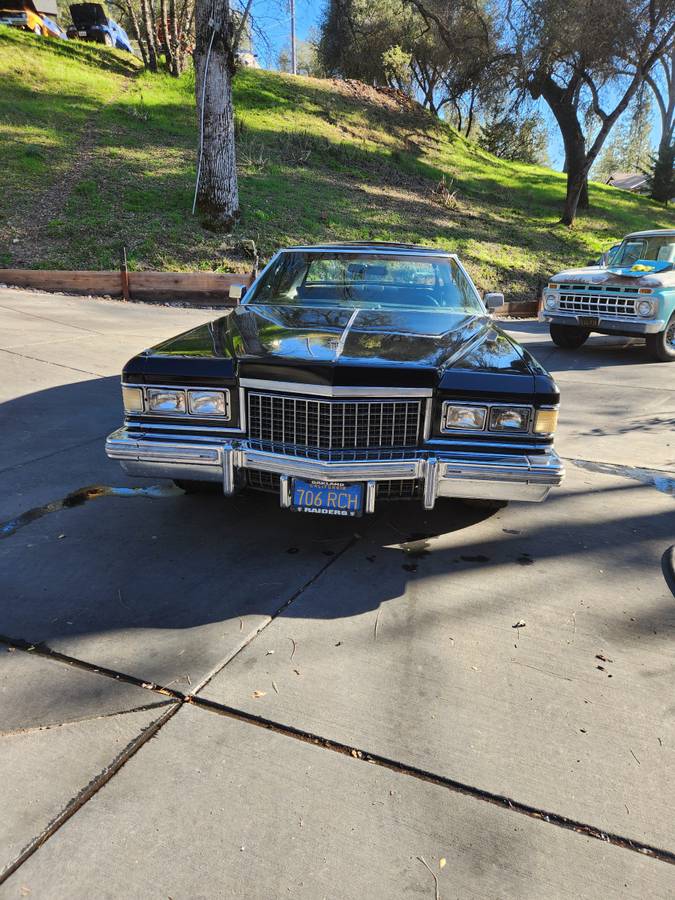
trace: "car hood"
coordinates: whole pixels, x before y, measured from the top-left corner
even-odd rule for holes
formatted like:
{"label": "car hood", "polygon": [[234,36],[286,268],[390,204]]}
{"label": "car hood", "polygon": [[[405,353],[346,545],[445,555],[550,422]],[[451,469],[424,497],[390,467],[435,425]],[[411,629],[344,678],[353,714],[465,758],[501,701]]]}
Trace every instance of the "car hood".
{"label": "car hood", "polygon": [[[149,381],[161,377],[200,379],[225,376],[327,385],[355,385],[444,387],[475,391],[475,376],[480,376],[482,389],[501,392],[508,388],[518,393],[533,393],[535,377],[547,375],[534,359],[487,316],[437,311],[399,311],[339,308],[317,308],[250,304],[237,307],[231,313],[160,344],[131,361],[125,369],[125,377]],[[486,379],[499,379],[488,386]]]}
{"label": "car hood", "polygon": [[551,283],[567,283],[590,285],[602,288],[604,286],[622,286],[648,287],[654,289],[667,286],[675,286],[675,271],[672,267],[668,270],[655,274],[646,273],[637,277],[618,274],[617,270],[605,267],[594,266],[589,267],[566,270],[556,274],[550,279]]}

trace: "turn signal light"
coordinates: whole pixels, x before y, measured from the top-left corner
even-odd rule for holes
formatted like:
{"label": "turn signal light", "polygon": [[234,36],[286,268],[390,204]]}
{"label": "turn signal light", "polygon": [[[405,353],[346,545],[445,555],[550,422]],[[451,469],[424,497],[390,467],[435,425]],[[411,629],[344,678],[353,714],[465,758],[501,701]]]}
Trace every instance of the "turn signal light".
{"label": "turn signal light", "polygon": [[535,411],[534,430],[535,433],[539,433],[550,434],[554,433],[557,427],[558,417],[558,409],[539,409]]}

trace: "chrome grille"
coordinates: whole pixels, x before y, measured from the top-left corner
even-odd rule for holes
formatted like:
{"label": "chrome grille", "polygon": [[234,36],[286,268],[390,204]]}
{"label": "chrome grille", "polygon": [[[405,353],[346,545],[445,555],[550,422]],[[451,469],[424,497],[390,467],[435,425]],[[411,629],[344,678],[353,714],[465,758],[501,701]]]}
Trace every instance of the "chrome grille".
{"label": "chrome grille", "polygon": [[330,450],[376,448],[404,448],[417,446],[422,414],[422,402],[418,399],[367,400],[322,400],[258,392],[248,392],[248,428],[251,439],[294,447]]}
{"label": "chrome grille", "polygon": [[564,311],[610,317],[615,316],[636,317],[636,298],[625,296],[594,296],[562,293],[559,298],[559,310]]}
{"label": "chrome grille", "polygon": [[412,479],[403,479],[401,480],[394,480],[378,481],[376,487],[376,497],[380,500],[394,500],[411,499],[419,495],[421,491],[421,484],[418,480]]}
{"label": "chrome grille", "polygon": [[279,493],[280,487],[280,474],[269,472],[261,470],[246,469],[247,483],[250,488],[257,490]]}

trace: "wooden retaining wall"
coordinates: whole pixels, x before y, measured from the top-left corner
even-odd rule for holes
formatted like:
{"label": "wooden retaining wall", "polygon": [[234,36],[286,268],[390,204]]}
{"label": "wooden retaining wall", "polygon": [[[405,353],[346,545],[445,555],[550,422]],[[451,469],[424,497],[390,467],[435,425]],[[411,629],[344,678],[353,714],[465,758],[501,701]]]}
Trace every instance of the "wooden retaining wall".
{"label": "wooden retaining wall", "polygon": [[[0,269],[0,283],[20,287],[82,295],[122,297],[126,299],[148,302],[186,301],[192,305],[217,306],[234,306],[237,302],[229,298],[229,287],[234,284],[251,285],[254,273],[238,274],[207,272],[165,272],[153,271],[129,272],[123,269],[119,271],[81,271]],[[532,317],[537,315],[538,301],[508,302],[494,312],[497,316],[522,317]]]}
{"label": "wooden retaining wall", "polygon": [[184,300],[196,305],[234,305],[234,301],[229,299],[229,287],[234,284],[250,285],[253,279],[253,273],[241,274],[206,272],[169,272],[147,271],[140,272],[112,271],[80,271],[0,269],[0,283],[20,287],[82,295],[122,297],[126,299],[150,302],[180,301]]}

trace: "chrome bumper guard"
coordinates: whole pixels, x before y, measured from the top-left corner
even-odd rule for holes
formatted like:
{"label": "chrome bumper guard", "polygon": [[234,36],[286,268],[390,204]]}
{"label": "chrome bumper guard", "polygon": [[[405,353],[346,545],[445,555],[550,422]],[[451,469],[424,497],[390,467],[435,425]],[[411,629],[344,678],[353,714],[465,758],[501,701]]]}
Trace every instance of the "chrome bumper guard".
{"label": "chrome bumper guard", "polygon": [[563,463],[553,450],[529,455],[470,454],[451,452],[411,453],[410,458],[373,460],[325,461],[262,451],[251,447],[244,438],[216,444],[198,445],[194,443],[142,438],[132,435],[123,427],[111,434],[106,441],[106,452],[109,458],[119,460],[124,471],[133,476],[219,481],[228,496],[237,490],[237,470],[255,469],[280,475],[280,504],[285,507],[291,506],[291,478],[298,477],[311,480],[366,483],[366,513],[374,510],[377,480],[417,479],[423,482],[423,505],[432,510],[438,497],[539,501],[544,500],[552,487],[560,484],[564,475]]}
{"label": "chrome bumper guard", "polygon": [[539,314],[539,321],[555,324],[579,326],[579,317],[592,318],[598,318],[598,326],[590,330],[612,331],[640,335],[658,333],[664,330],[666,324],[664,320],[644,319],[622,316],[604,316],[590,312],[584,313],[542,310]]}

